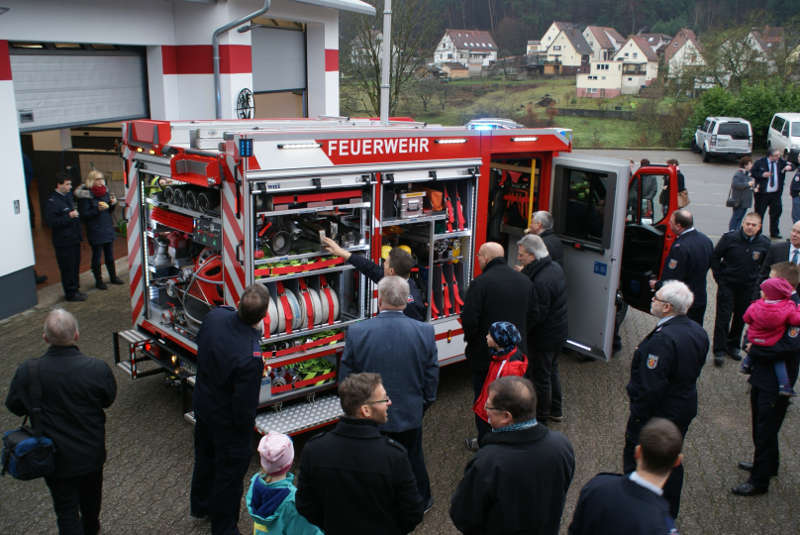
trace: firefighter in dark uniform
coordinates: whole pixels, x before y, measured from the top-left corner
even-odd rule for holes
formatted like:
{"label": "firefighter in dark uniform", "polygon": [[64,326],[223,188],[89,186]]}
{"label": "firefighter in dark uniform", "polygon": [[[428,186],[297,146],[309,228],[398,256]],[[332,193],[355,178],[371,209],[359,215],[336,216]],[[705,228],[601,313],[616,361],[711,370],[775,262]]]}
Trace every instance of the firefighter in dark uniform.
{"label": "firefighter in dark uniform", "polygon": [[761,225],[761,218],[756,212],[745,215],[741,228],[724,234],[716,245],[711,260],[711,268],[718,286],[713,344],[714,362],[715,366],[722,366],[726,354],[736,361],[741,360],[740,348],[743,325],[743,314],[751,302],[760,271],[770,247],[770,240],[759,232]]}
{"label": "firefighter in dark uniform", "polygon": [[[665,418],[675,423],[684,438],[692,419],[696,416],[698,403],[696,383],[704,364],[709,347],[708,337],[703,328],[685,315],[692,305],[692,294],[685,283],[667,280],[656,293],[651,302],[651,313],[660,319],[657,325],[637,347],[632,360],[630,381],[627,386],[630,403],[630,415],[627,423],[623,456],[624,473],[631,473],[636,467],[634,452],[642,427],[653,417]],[[683,467],[679,466],[674,469],[664,487],[664,498],[670,503],[670,511],[674,519],[678,515],[683,477]]]}
{"label": "firefighter in dark uniform", "polygon": [[52,239],[66,301],[83,301],[87,300],[87,294],[79,292],[80,250],[80,243],[82,239],[81,226],[79,215],[71,192],[72,186],[71,178],[65,173],[58,173],[56,180],[56,189],[50,196],[46,204],[44,216],[46,223],[52,228]]}
{"label": "firefighter in dark uniform", "polygon": [[378,283],[384,276],[395,275],[407,280],[410,289],[407,306],[404,311],[405,315],[419,321],[426,321],[426,310],[421,291],[414,280],[410,278],[411,270],[415,264],[410,254],[399,247],[392,248],[384,262],[383,268],[362,255],[354,255],[340,246],[330,238],[326,237],[322,239],[324,248],[334,255],[344,259],[373,282]]}
{"label": "firefighter in dark uniform", "polygon": [[713,243],[707,236],[694,228],[692,215],[686,208],[674,212],[671,216],[669,222],[670,227],[677,237],[671,247],[663,269],[661,281],[650,281],[651,288],[658,290],[663,282],[669,280],[678,280],[684,282],[694,294],[694,302],[686,316],[695,321],[702,327],[707,300],[706,289],[706,274],[709,269],[713,248]]}
{"label": "firefighter in dark uniform", "polygon": [[197,337],[198,352],[196,381],[193,397],[193,409],[196,422],[194,439],[195,461],[191,487],[190,515],[200,518],[209,516],[213,535],[239,534],[237,527],[244,480],[252,455],[252,438],[263,370],[260,343],[269,296],[265,286],[254,284],[245,289],[240,300],[238,311],[230,307],[219,307],[211,310],[205,318]]}
{"label": "firefighter in dark uniform", "polygon": [[[778,383],[774,367],[774,360],[784,360],[791,387],[796,383],[800,366],[800,328],[789,326],[784,335],[773,347],[751,346],[749,352],[751,360],[751,372],[749,380],[751,386],[750,399],[754,451],[752,462],[742,461],[738,463],[739,468],[751,472],[748,480],[731,489],[733,493],[740,496],[752,496],[767,493],[771,477],[777,476],[779,467],[779,447],[778,434],[786,414],[791,398],[778,393]],[[798,287],[798,267],[790,262],[781,262],[773,266],[769,276],[782,278],[794,287]],[[800,304],[800,296],[795,292],[791,298],[796,303]]]}

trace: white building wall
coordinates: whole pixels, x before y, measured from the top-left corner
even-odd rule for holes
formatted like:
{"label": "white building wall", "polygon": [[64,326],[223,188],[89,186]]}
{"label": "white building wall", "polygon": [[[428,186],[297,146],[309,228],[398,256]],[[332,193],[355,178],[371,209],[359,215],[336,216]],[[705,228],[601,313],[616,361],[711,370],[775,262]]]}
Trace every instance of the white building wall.
{"label": "white building wall", "polygon": [[550,27],[547,29],[540,42],[540,51],[545,51],[549,48],[550,44],[554,41],[561,31],[555,24],[556,23],[551,23]]}
{"label": "white building wall", "polygon": [[[552,61],[560,60],[561,64],[565,66],[576,67],[581,67],[581,55],[576,52],[572,44],[565,34],[562,31],[552,42],[548,49],[547,60]],[[555,47],[560,47],[560,50],[555,50]]]}

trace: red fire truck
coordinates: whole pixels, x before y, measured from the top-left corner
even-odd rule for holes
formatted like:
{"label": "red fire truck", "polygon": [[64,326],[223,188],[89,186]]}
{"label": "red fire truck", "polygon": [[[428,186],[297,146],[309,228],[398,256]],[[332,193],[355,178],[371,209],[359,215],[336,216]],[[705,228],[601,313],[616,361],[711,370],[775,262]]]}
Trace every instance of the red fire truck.
{"label": "red fire truck", "polygon": [[480,123],[462,127],[433,126],[406,120],[382,121],[339,119],[309,120],[177,121],[134,120],[123,125],[132,328],[114,334],[115,360],[133,379],[163,373],[190,391],[196,371],[196,333],[206,313],[215,305],[236,305],[245,286],[254,283],[264,284],[271,296],[263,341],[264,371],[256,429],[298,433],[327,424],[341,415],[335,391],[337,369],[347,326],[377,314],[375,284],[343,261],[322,249],[319,236],[328,236],[352,253],[379,263],[384,246],[405,246],[417,262],[413,275],[424,295],[428,320],[435,328],[440,364],[445,365],[464,359],[464,335],[458,317],[470,282],[477,274],[476,250],[487,240],[505,245],[509,263],[516,263],[516,241],[524,234],[532,211],[546,209],[554,215],[554,230],[565,245],[564,265],[569,287],[569,349],[593,358],[607,359],[611,353],[617,293],[633,306],[647,311],[650,297],[648,279],[659,274],[673,237],[666,221],[677,206],[676,170],[665,166],[645,167],[631,176],[628,162],[571,154],[572,131],[561,129],[484,129]]}

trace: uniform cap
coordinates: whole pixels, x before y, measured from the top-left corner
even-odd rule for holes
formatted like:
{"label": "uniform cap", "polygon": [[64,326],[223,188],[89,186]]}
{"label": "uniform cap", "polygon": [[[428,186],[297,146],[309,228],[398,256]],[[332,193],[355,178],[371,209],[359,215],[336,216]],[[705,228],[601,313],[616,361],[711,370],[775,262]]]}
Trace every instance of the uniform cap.
{"label": "uniform cap", "polygon": [[294,450],[291,438],[284,434],[274,432],[270,432],[261,439],[257,448],[260,456],[261,466],[268,475],[276,475],[285,472],[291,467],[294,457]]}
{"label": "uniform cap", "polygon": [[766,299],[774,300],[785,299],[791,296],[793,292],[792,286],[785,280],[781,278],[770,278],[761,283],[760,287],[763,292]]}

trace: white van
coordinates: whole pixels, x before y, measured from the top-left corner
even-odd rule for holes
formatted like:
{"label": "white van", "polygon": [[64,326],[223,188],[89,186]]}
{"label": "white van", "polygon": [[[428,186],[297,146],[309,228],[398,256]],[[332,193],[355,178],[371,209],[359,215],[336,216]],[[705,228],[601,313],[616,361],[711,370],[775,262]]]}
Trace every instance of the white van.
{"label": "white van", "polygon": [[692,149],[703,154],[703,162],[709,162],[712,156],[726,156],[737,157],[752,154],[752,128],[750,122],[745,119],[736,117],[707,117],[702,125],[697,127],[692,143]]}
{"label": "white van", "polygon": [[793,163],[797,163],[800,150],[800,113],[778,113],[773,116],[768,130],[767,139],[767,144],[768,150],[777,149],[781,151],[784,158]]}

